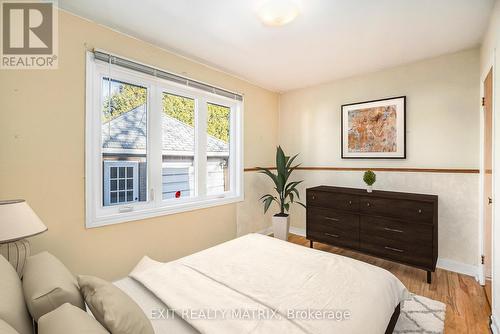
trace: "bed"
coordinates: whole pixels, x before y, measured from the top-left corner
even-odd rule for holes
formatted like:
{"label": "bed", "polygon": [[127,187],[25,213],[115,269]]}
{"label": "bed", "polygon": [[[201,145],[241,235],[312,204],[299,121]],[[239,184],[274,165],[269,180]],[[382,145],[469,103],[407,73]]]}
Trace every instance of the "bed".
{"label": "bed", "polygon": [[407,288],[393,275],[384,269],[342,256],[304,247],[259,234],[249,234],[172,262],[162,263],[149,261],[133,270],[128,277],[113,283],[136,301],[151,320],[156,333],[282,333],[371,333],[375,334],[392,333],[399,315],[400,305],[408,296]]}

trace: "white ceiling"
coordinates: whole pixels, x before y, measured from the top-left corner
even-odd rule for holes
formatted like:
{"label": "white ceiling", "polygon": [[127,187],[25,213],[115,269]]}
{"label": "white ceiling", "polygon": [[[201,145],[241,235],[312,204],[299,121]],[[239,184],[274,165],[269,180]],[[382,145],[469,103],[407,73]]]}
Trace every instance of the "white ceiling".
{"label": "white ceiling", "polygon": [[372,71],[477,46],[485,30],[494,0],[301,0],[302,11],[298,18],[290,24],[282,27],[269,27],[262,24],[255,14],[259,0],[58,0],[61,8],[182,55],[202,62],[274,91],[286,91],[332,80]]}

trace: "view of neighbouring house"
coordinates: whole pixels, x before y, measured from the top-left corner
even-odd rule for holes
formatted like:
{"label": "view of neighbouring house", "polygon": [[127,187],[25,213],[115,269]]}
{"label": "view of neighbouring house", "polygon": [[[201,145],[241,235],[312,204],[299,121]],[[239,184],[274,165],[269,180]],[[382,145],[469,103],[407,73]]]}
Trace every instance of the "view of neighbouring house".
{"label": "view of neighbouring house", "polygon": [[[103,179],[104,187],[103,202],[104,206],[140,201],[146,201],[148,188],[146,171],[147,133],[147,118],[146,105],[143,104],[102,124]],[[164,199],[188,197],[194,194],[194,144],[195,136],[193,127],[162,112],[162,187],[162,195]],[[227,168],[229,161],[229,143],[207,134],[207,164],[208,182],[207,194],[214,194],[221,193],[228,189],[228,181]]]}

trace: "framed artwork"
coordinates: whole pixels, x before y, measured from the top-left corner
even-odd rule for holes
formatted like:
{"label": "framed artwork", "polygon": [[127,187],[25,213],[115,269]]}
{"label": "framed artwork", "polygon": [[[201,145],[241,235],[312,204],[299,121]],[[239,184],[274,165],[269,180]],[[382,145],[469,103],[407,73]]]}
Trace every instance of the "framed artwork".
{"label": "framed artwork", "polygon": [[342,105],[341,110],[341,157],[344,159],[406,159],[406,96],[397,97],[357,103]]}

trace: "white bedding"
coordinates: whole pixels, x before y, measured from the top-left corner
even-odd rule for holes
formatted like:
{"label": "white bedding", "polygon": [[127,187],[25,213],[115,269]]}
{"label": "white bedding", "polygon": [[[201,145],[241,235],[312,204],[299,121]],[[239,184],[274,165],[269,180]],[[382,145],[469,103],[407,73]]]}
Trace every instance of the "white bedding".
{"label": "white bedding", "polygon": [[164,314],[169,314],[167,306],[140,283],[131,278],[127,277],[112,283],[131,297],[140,307],[151,321],[155,334],[198,334],[200,333],[180,317],[154,317],[157,319],[153,319],[153,313],[161,309]]}
{"label": "white bedding", "polygon": [[[296,245],[258,234],[250,234],[184,258],[171,262],[132,272],[131,276],[152,292],[155,296],[201,333],[348,333],[353,334],[384,333],[396,306],[407,297],[407,290],[398,279],[386,270],[349,258]],[[333,315],[338,319],[341,313],[341,320],[332,320]]]}

